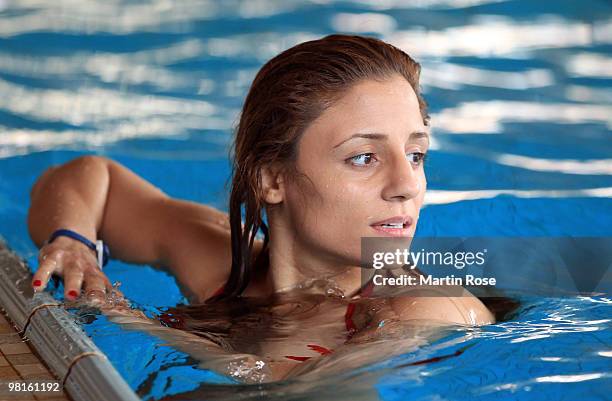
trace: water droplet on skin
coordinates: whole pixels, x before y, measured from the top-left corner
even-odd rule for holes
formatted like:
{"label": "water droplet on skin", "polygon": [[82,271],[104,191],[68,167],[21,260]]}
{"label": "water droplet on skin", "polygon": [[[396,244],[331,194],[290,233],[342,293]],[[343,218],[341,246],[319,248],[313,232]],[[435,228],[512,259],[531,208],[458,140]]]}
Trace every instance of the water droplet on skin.
{"label": "water droplet on skin", "polygon": [[241,380],[253,383],[261,383],[265,381],[269,376],[265,373],[266,363],[262,360],[258,360],[253,363],[249,363],[249,361],[243,359],[239,361],[233,361],[229,363],[228,368],[230,376],[241,379]]}

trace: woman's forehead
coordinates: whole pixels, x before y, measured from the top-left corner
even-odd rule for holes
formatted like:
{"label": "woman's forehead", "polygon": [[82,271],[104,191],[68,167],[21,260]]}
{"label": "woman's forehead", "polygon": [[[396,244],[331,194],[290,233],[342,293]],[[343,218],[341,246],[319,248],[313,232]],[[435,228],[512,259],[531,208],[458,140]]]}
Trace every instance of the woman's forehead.
{"label": "woman's forehead", "polygon": [[327,146],[333,143],[334,145],[345,137],[349,137],[358,131],[383,132],[389,135],[402,132],[425,131],[417,97],[409,83],[403,78],[398,76],[381,82],[372,80],[361,82],[355,85],[321,114],[305,131],[303,141]]}

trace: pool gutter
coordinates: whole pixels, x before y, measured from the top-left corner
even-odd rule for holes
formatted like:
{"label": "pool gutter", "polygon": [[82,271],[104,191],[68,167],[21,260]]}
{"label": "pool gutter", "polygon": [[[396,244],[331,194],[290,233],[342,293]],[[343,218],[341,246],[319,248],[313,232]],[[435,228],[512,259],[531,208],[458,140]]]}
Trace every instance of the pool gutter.
{"label": "pool gutter", "polygon": [[63,384],[64,389],[74,401],[136,401],[140,399],[115,369],[106,357],[80,327],[75,321],[73,316],[64,309],[63,305],[46,292],[34,293],[30,284],[32,275],[25,262],[0,239],[0,305],[16,327],[30,342],[47,365]]}

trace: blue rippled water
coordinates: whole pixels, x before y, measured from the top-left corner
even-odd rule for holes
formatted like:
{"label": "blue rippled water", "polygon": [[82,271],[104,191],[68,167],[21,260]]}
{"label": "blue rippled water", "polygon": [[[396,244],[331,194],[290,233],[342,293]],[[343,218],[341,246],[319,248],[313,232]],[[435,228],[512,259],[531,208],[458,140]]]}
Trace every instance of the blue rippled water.
{"label": "blue rippled water", "polygon": [[[205,203],[226,210],[227,150],[244,96],[256,71],[266,60],[296,43],[339,31],[377,36],[405,50],[423,65],[422,88],[431,110],[434,139],[427,167],[428,192],[417,236],[612,236],[612,3],[606,0],[516,1],[485,0],[237,1],[74,1],[0,0],[0,235],[34,267],[37,253],[27,234],[26,219],[30,188],[43,169],[89,152],[116,159],[173,196]],[[287,399],[319,395],[333,387],[338,394],[374,371],[380,374],[373,386],[383,400],[544,400],[606,400],[612,395],[611,299],[607,296],[551,298],[522,296],[520,311],[508,321],[472,331],[459,330],[417,351],[372,367],[366,372],[349,372],[324,385],[314,383],[308,393],[293,392],[292,387],[273,392]],[[141,332],[127,332],[100,317],[83,327],[134,389],[147,400],[193,390],[204,384],[211,399],[231,399],[238,384],[200,368],[190,357]],[[133,266],[114,261],[106,268],[110,279],[122,282],[122,292],[148,312],[185,302],[172,277],[145,266]],[[470,345],[461,355],[417,367],[407,362],[453,353]],[[243,387],[243,398],[258,397]]]}

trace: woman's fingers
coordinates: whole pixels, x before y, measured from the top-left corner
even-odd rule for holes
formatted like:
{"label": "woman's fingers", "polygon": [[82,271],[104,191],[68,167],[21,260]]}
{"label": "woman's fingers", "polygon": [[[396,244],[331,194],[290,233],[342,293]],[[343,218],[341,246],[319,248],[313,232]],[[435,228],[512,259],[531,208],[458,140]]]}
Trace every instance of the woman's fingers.
{"label": "woman's fingers", "polygon": [[64,295],[66,299],[70,300],[74,300],[78,298],[81,293],[81,289],[85,274],[82,269],[78,265],[73,267],[69,267],[64,269]]}
{"label": "woman's fingers", "polygon": [[95,255],[87,248],[78,243],[69,242],[62,244],[60,240],[42,247],[38,256],[39,267],[32,280],[32,285],[36,293],[43,291],[54,274],[62,277],[64,284],[64,296],[67,301],[75,301],[83,294],[83,301],[102,308],[125,308],[129,309],[129,305],[121,292],[113,286],[107,277],[98,267]]}
{"label": "woman's fingers", "polygon": [[95,303],[105,303],[106,299],[106,295],[109,287],[112,288],[109,281],[103,273],[97,269],[96,270],[90,269],[86,277],[85,282],[85,294],[87,301],[91,301]]}
{"label": "woman's fingers", "polygon": [[58,270],[58,261],[59,255],[43,255],[39,257],[39,267],[37,271],[34,275],[32,281],[32,285],[35,292],[39,292],[45,289],[52,274]]}
{"label": "woman's fingers", "polygon": [[43,291],[46,287],[53,274],[58,274],[63,278],[64,284],[64,295],[67,300],[72,301],[77,299],[82,294],[82,288],[85,292],[86,300],[96,302],[105,302],[107,294],[113,289],[111,284],[105,275],[98,269],[94,255],[89,253],[89,250],[78,249],[61,249],[54,244],[42,248],[39,254],[39,267],[32,280],[32,286],[36,292]]}

